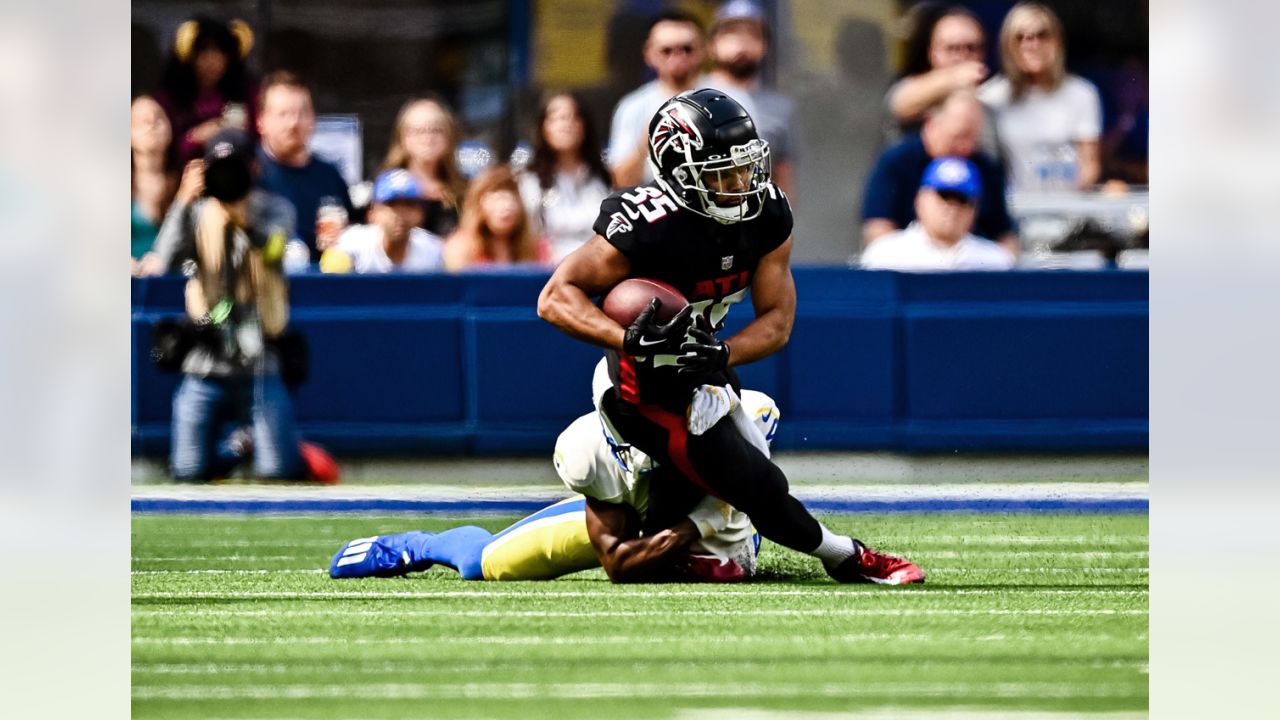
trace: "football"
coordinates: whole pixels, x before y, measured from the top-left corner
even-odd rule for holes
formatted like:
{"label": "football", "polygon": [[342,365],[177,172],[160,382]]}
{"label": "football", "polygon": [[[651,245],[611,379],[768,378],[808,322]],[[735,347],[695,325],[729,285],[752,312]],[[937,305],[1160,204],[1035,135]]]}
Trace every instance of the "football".
{"label": "football", "polygon": [[660,281],[644,278],[630,278],[616,285],[605,297],[602,308],[605,314],[623,327],[629,326],[653,298],[657,297],[662,303],[655,315],[654,320],[660,323],[666,323],[688,304],[686,298],[675,288]]}

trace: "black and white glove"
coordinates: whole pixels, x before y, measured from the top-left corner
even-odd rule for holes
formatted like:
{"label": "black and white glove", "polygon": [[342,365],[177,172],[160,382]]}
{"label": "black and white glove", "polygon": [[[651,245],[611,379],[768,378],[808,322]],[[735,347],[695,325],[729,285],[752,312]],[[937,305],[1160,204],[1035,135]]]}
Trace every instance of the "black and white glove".
{"label": "black and white glove", "polygon": [[692,306],[686,306],[666,324],[659,324],[652,318],[661,306],[661,301],[654,297],[625,331],[623,346],[625,352],[629,355],[642,357],[663,354],[678,354],[692,320]]}
{"label": "black and white glove", "polygon": [[731,349],[727,343],[715,337],[715,330],[705,316],[699,315],[688,331],[688,340],[680,346],[680,354],[677,360],[680,374],[697,374],[721,371],[727,368]]}

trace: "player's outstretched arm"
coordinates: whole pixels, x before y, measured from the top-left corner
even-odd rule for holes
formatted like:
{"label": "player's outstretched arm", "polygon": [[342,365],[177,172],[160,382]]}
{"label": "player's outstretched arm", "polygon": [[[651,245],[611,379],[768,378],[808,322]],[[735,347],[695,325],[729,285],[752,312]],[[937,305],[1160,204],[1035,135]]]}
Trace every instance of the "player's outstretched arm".
{"label": "player's outstretched arm", "polygon": [[625,330],[592,303],[591,296],[603,294],[626,277],[630,269],[630,263],[625,256],[598,234],[590,241],[567,257],[561,262],[540,294],[537,307],[539,316],[572,337],[609,349],[622,352]]}
{"label": "player's outstretched arm", "polygon": [[761,259],[751,285],[751,290],[755,319],[736,335],[727,340],[732,350],[727,363],[732,366],[747,364],[769,356],[784,347],[788,341],[794,321],[796,302],[796,293],[789,260],[793,242],[789,237],[784,243]]}
{"label": "player's outstretched arm", "polygon": [[686,518],[673,527],[648,536],[640,537],[640,519],[635,509],[629,506],[587,498],[586,509],[587,530],[602,566],[613,583],[653,582],[671,579],[673,564],[684,555],[690,545],[701,537],[700,532],[691,519]]}

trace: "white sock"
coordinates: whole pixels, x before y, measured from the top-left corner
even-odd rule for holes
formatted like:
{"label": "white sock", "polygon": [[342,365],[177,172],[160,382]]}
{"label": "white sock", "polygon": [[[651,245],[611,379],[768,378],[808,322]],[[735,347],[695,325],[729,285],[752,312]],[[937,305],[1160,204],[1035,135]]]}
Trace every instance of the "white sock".
{"label": "white sock", "polygon": [[822,540],[818,547],[808,553],[818,558],[826,565],[831,566],[837,565],[855,554],[857,550],[855,543],[850,537],[831,533],[825,526],[820,524],[822,532]]}

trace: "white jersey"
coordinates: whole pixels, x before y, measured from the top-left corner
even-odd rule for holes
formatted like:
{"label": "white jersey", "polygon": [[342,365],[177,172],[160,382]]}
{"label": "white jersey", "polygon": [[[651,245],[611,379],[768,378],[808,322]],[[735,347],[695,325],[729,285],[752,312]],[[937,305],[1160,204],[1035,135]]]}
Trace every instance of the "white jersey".
{"label": "white jersey", "polygon": [[376,274],[396,272],[424,272],[437,271],[442,268],[442,253],[443,243],[439,237],[421,228],[415,227],[410,230],[406,254],[400,265],[394,264],[387,255],[383,246],[383,232],[378,225],[355,225],[345,230],[339,238],[336,247],[352,257],[352,271],[358,274]]}
{"label": "white jersey", "polygon": [[[607,425],[602,414],[597,411],[579,417],[558,437],[554,458],[557,473],[571,491],[602,501],[630,505],[643,518],[647,513],[649,497],[648,475],[657,465],[647,454],[634,447],[625,446],[618,433]],[[723,529],[694,543],[690,552],[734,560],[749,574],[753,574],[755,566],[754,529],[747,514],[726,505],[727,515]],[[740,409],[752,421],[743,432],[760,432],[756,442],[767,445],[778,425],[780,413],[771,397],[759,392],[744,389]],[[604,390],[610,387],[607,371],[602,361],[597,367],[593,387],[597,405]]]}
{"label": "white jersey", "polygon": [[913,272],[961,270],[1004,270],[1012,268],[1015,262],[1013,256],[1003,247],[996,243],[971,234],[966,235],[952,246],[945,246],[931,239],[918,222],[912,222],[907,228],[887,234],[873,241],[863,252],[860,259],[861,266],[865,269]]}

